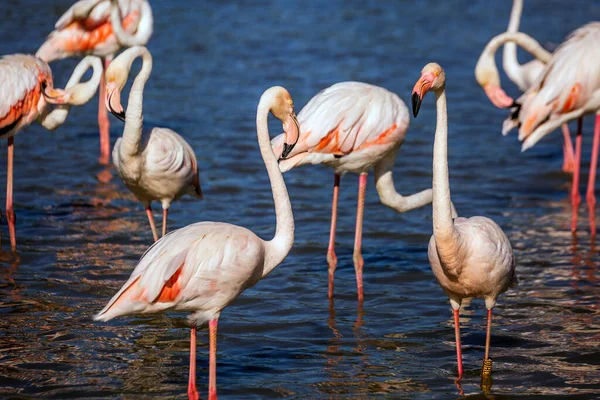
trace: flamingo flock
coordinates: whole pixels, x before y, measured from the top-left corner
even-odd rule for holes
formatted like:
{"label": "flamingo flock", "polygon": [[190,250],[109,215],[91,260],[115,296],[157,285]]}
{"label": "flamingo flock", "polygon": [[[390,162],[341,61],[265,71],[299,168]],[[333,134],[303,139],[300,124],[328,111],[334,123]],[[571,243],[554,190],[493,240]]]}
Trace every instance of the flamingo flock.
{"label": "flamingo flock", "polygon": [[[247,289],[258,283],[286,259],[294,244],[295,221],[283,173],[305,164],[322,164],[333,169],[334,177],[329,238],[325,257],[328,267],[328,299],[334,298],[334,275],[339,262],[335,252],[340,180],[347,173],[359,175],[353,258],[359,304],[364,300],[362,239],[368,173],[373,170],[376,189],[382,204],[402,214],[432,203],[432,235],[427,248],[432,272],[450,302],[454,320],[458,381],[464,377],[460,335],[459,311],[464,298],[483,298],[488,313],[482,378],[491,372],[490,344],[493,309],[500,295],[517,284],[516,263],[510,240],[499,225],[487,217],[459,218],[451,200],[448,158],[449,131],[446,90],[446,72],[438,63],[426,63],[411,93],[412,116],[417,117],[427,92],[434,93],[437,113],[433,150],[431,188],[406,196],[397,192],[392,172],[410,125],[410,112],[400,96],[384,88],[363,82],[339,82],[316,94],[296,116],[293,98],[286,88],[277,85],[266,89],[258,101],[256,112],[256,132],[259,149],[272,189],[276,219],[274,236],[267,241],[246,228],[222,222],[202,221],[168,232],[167,220],[171,204],[186,194],[201,199],[200,170],[194,150],[183,136],[168,128],[144,126],[143,92],[152,72],[153,58],[146,46],[153,32],[153,13],[147,0],[80,0],[64,13],[35,55],[15,54],[0,58],[0,136],[8,140],[6,209],[11,251],[16,252],[16,215],[13,205],[14,136],[35,120],[50,131],[65,123],[70,107],[84,105],[99,91],[100,164],[109,163],[110,144],[108,111],[125,124],[112,150],[112,163],[123,183],[145,207],[154,243],[145,251],[126,282],[93,319],[104,322],[123,316],[180,311],[189,313],[190,349],[187,395],[191,400],[200,398],[196,380],[196,338],[198,328],[209,325],[209,362],[208,399],[217,399],[217,327],[222,311]],[[553,54],[547,51],[534,38],[518,31],[523,2],[514,0],[508,31],[493,38],[483,50],[475,69],[476,80],[495,107],[511,110],[500,131],[504,134],[517,127],[524,152],[558,127],[563,127],[564,172],[574,172],[571,192],[573,233],[577,227],[583,115],[596,113],[587,196],[591,235],[596,235],[594,191],[600,138],[600,23],[592,22],[572,32]],[[49,63],[68,57],[83,57],[63,89],[56,88]],[[515,100],[504,91],[493,55],[504,45],[504,69],[523,94]],[[140,57],[143,63],[132,83],[126,108],[120,101],[129,78],[133,62]],[[161,203],[163,213],[161,235],[156,227],[151,205],[154,200]],[[283,133],[271,139],[268,125],[269,114],[281,121]],[[531,53],[536,59],[522,66],[516,59],[516,44]],[[578,126],[574,150],[567,123],[577,119]],[[93,71],[90,80],[80,82],[90,67]]]}

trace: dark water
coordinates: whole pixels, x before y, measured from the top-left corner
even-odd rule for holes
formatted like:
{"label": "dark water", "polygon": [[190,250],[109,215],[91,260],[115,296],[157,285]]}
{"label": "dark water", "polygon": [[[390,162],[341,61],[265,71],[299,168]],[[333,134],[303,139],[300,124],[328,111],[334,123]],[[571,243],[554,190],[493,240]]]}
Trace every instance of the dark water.
{"label": "dark water", "polygon": [[[320,89],[339,81],[358,80],[385,86],[406,101],[424,63],[436,61],[446,68],[449,106],[452,197],[461,216],[486,215],[496,220],[511,238],[517,255],[520,286],[501,296],[494,319],[492,354],[495,361],[492,393],[494,398],[591,398],[600,391],[599,255],[589,238],[586,207],[580,208],[581,230],[575,239],[569,233],[569,176],[560,172],[562,157],[560,134],[554,134],[523,155],[515,136],[501,138],[500,125],[505,113],[494,109],[474,82],[473,69],[480,51],[491,36],[505,29],[511,2],[429,0],[393,2],[293,1],[215,2],[152,1],[156,30],[149,47],[154,56],[154,70],[145,95],[145,121],[175,128],[193,145],[199,161],[205,201],[184,198],[172,207],[171,228],[202,220],[222,220],[246,226],[266,238],[274,233],[274,214],[268,181],[257,147],[254,123],[256,104],[264,88],[278,83],[288,88],[300,109]],[[266,279],[247,291],[223,313],[219,327],[218,386],[222,398],[457,398],[460,393],[453,383],[456,367],[450,306],[430,271],[425,250],[431,231],[431,206],[401,215],[380,205],[370,176],[364,225],[365,301],[361,310],[357,306],[352,254],[357,178],[350,175],[342,179],[337,251],[339,259],[334,306],[328,303],[326,253],[333,174],[324,167],[304,167],[286,174],[297,222],[296,244],[288,258]],[[17,136],[15,184],[19,258],[4,253],[0,267],[0,398],[184,398],[187,380],[189,335],[183,315],[121,319],[101,324],[90,319],[121,286],[152,239],[142,207],[114,175],[98,164],[96,101],[72,111],[67,124],[53,133],[33,125]],[[71,0],[1,1],[0,53],[34,52]],[[600,3],[593,1],[527,0],[522,28],[551,48],[573,29],[600,15]],[[410,128],[395,169],[396,187],[405,195],[429,187],[435,110],[430,97]],[[461,318],[465,368],[464,393],[477,396],[485,333],[485,309],[479,299],[465,309]],[[207,334],[199,333],[198,386],[205,399],[207,384]],[[57,85],[63,85],[76,61],[70,59],[53,65]],[[587,180],[591,125],[585,124],[582,188]],[[111,119],[113,143],[122,130],[121,122]],[[114,176],[108,183],[101,183],[98,174]],[[2,224],[5,251],[8,243],[6,224]]]}

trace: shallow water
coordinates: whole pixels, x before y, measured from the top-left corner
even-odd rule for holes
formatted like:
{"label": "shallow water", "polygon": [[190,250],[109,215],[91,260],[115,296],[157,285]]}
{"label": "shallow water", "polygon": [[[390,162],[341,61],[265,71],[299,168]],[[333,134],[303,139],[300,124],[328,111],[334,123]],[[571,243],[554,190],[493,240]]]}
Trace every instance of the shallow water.
{"label": "shallow water", "polygon": [[[452,197],[461,216],[485,215],[497,221],[511,238],[518,260],[519,287],[503,294],[495,311],[492,345],[494,366],[492,394],[497,398],[590,398],[600,391],[599,255],[589,236],[586,206],[580,207],[580,232],[574,239],[569,231],[568,175],[561,173],[561,134],[554,134],[523,155],[514,133],[502,138],[499,128],[505,113],[494,109],[474,82],[473,69],[481,49],[491,36],[505,30],[511,2],[429,0],[416,2],[240,2],[186,2],[152,1],[156,30],[149,47],[154,57],[154,70],[145,94],[145,121],[175,128],[190,142],[198,157],[205,199],[200,202],[185,197],[172,206],[170,228],[181,227],[198,220],[221,220],[246,226],[266,238],[274,232],[273,200],[255,139],[254,114],[262,90],[277,83],[289,89],[299,109],[319,90],[338,81],[359,80],[385,86],[406,101],[424,63],[435,60],[447,69]],[[350,174],[342,179],[337,242],[338,264],[334,304],[328,303],[326,254],[333,175],[326,167],[304,167],[286,174],[297,223],[296,243],[290,255],[268,278],[246,292],[222,314],[219,326],[218,388],[221,398],[458,398],[453,328],[449,303],[430,272],[426,252],[431,229],[431,206],[400,215],[380,204],[369,176],[363,240],[365,303],[358,309],[352,255],[357,179]],[[18,258],[4,252],[0,266],[0,398],[184,398],[187,384],[189,334],[183,314],[121,319],[99,324],[90,319],[121,286],[152,239],[143,209],[110,169],[98,165],[97,100],[73,110],[66,125],[51,133],[34,124],[16,137],[15,200],[18,219]],[[34,52],[71,0],[1,2],[0,53]],[[418,119],[413,120],[395,167],[395,186],[406,195],[429,187],[435,111],[432,97],[425,101]],[[551,49],[570,31],[600,14],[600,4],[590,1],[526,1],[522,27]],[[485,309],[478,299],[462,311],[461,324],[466,375],[461,384],[466,395],[480,395],[479,376],[485,338]],[[198,386],[206,397],[208,337],[203,329],[198,338]],[[53,63],[56,85],[64,84],[76,60]],[[588,119],[584,140],[582,194],[587,180],[591,125]],[[113,144],[123,125],[112,117]],[[1,224],[5,251],[8,244],[6,223]],[[113,176],[106,184],[98,176]]]}

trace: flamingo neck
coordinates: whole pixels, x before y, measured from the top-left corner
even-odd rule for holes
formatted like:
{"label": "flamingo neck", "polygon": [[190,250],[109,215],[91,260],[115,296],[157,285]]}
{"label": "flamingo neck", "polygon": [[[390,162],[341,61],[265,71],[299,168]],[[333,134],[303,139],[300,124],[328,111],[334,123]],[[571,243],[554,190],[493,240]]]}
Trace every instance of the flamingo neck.
{"label": "flamingo neck", "polygon": [[152,70],[152,58],[148,50],[143,47],[134,47],[123,53],[118,57],[124,57],[128,75],[135,58],[142,57],[143,62],[142,67],[135,79],[132,85],[129,96],[127,107],[121,147],[120,150],[123,155],[132,156],[139,154],[141,150],[140,146],[142,138],[143,116],[143,94],[144,88]]}
{"label": "flamingo neck", "polygon": [[445,87],[440,90],[436,91],[436,100],[437,116],[433,156],[433,181],[432,185],[433,197],[433,233],[438,247],[445,244],[452,245],[456,238],[457,234],[453,222],[449,178],[447,149],[448,133],[446,95]]}
{"label": "flamingo neck", "polygon": [[269,178],[272,190],[275,208],[276,220],[276,229],[274,237],[269,241],[265,241],[265,264],[263,270],[263,277],[269,273],[278,265],[282,262],[289,252],[293,244],[294,238],[294,222],[290,200],[282,174],[279,169],[277,159],[271,147],[268,126],[269,105],[272,104],[273,99],[263,96],[258,106],[256,119],[259,148],[265,164]]}
{"label": "flamingo neck", "polygon": [[117,0],[113,0],[111,3],[111,10],[110,19],[113,31],[120,45],[124,47],[130,47],[138,45],[145,45],[152,34],[153,26],[153,17],[151,7],[147,1],[143,1],[141,4],[140,16],[135,35],[130,35],[122,29],[121,13]]}
{"label": "flamingo neck", "polygon": [[[509,42],[505,44],[503,51],[503,67],[508,77],[521,88],[525,85],[522,73],[521,66],[518,61],[517,56],[517,45],[513,42]],[[507,31],[511,33],[518,32],[519,28],[523,5],[523,0],[514,0]]]}

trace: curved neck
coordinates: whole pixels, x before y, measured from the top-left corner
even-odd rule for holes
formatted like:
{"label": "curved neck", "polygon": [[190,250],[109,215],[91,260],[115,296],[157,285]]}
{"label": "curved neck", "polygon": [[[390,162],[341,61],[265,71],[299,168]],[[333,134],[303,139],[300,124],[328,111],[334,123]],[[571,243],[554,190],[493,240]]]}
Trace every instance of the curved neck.
{"label": "curved neck", "polygon": [[[125,57],[124,62],[126,66],[128,75],[134,60],[139,57],[142,57],[143,63],[140,71],[133,82],[130,92],[126,111],[125,124],[123,132],[123,138],[120,150],[123,154],[131,156],[139,153],[142,136],[143,116],[143,93],[145,85],[152,71],[152,58],[148,50],[144,47],[134,47],[121,54],[118,58]],[[118,61],[114,59],[113,63]]]}
{"label": "curved neck", "polygon": [[[518,61],[517,56],[517,47],[515,42],[509,42],[504,46],[503,53],[503,67],[508,77],[520,87],[522,86],[523,82],[521,70],[521,66]],[[523,4],[523,0],[514,0],[508,27],[507,32],[511,33],[518,32],[519,28]]]}
{"label": "curved neck", "polygon": [[265,242],[266,253],[265,256],[265,263],[263,271],[263,277],[271,272],[276,266],[282,262],[289,252],[293,244],[294,238],[294,222],[290,200],[282,174],[279,169],[276,157],[271,147],[268,129],[269,99],[261,98],[257,111],[257,116],[256,120],[258,141],[261,154],[263,158],[268,174],[272,190],[275,208],[276,220],[276,231],[272,240]]}
{"label": "curved neck", "polygon": [[128,47],[139,45],[145,45],[148,41],[152,33],[153,25],[153,17],[151,8],[147,1],[143,1],[141,4],[140,16],[135,35],[130,35],[123,30],[119,6],[117,0],[111,0],[111,10],[110,19],[113,30],[118,41],[121,46]]}
{"label": "curved neck", "polygon": [[[103,72],[103,66],[100,58],[92,56],[86,56],[76,67],[66,85],[65,90],[68,96],[67,104],[57,106],[50,112],[44,112],[38,119],[41,125],[50,130],[53,130],[64,123],[72,105],[82,105],[88,102],[94,95],[100,82]],[[80,84],[80,80],[91,66],[93,69],[93,74],[89,81]]]}
{"label": "curved neck", "polygon": [[445,87],[436,92],[436,100],[437,116],[433,156],[433,232],[437,244],[452,241],[456,235],[456,231],[453,224],[449,179],[447,149],[448,135],[447,112]]}

